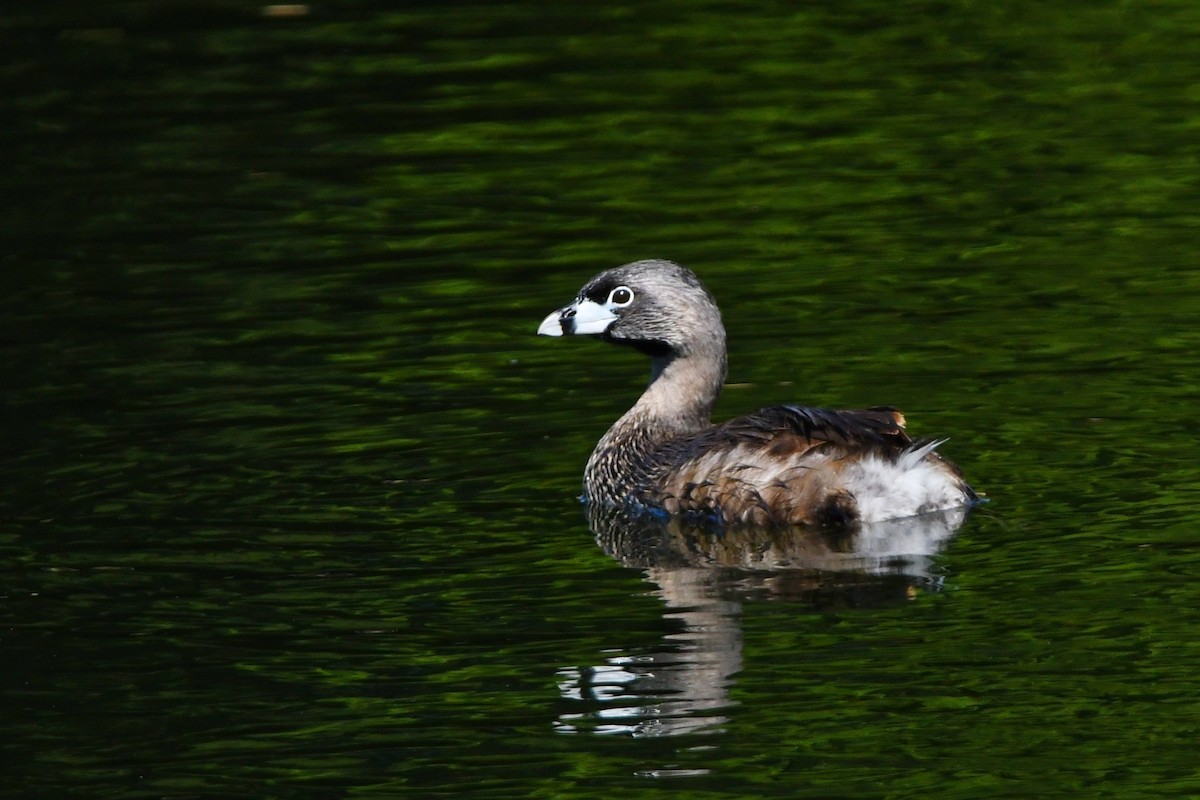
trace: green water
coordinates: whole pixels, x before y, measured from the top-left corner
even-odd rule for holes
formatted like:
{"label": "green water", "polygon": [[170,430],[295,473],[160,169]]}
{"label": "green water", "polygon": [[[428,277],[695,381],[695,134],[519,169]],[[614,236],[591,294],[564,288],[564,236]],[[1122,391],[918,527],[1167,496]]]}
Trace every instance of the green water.
{"label": "green water", "polygon": [[[263,18],[256,3],[9,3],[0,15],[0,204],[0,609],[5,775],[0,794],[16,798],[571,797],[1183,797],[1200,796],[1200,471],[1194,452],[1200,309],[1200,60],[1200,8],[1189,2],[743,4],[662,2],[583,5],[329,2],[298,18]],[[772,403],[902,406],[916,435],[950,436],[943,449],[991,499],[954,536],[913,557],[838,567],[799,559],[795,543],[658,533],[640,544],[591,530],[576,499],[586,453],[645,384],[646,364],[597,342],[536,339],[536,324],[598,270],[641,257],[672,257],[699,271],[720,301],[730,333],[730,383],[717,409],[721,418]]]}

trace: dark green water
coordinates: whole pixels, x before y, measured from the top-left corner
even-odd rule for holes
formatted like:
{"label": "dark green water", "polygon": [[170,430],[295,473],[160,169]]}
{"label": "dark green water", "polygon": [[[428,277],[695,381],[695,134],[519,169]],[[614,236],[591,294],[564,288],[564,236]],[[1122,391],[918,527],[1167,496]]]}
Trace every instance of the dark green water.
{"label": "dark green water", "polygon": [[[1200,299],[1200,60],[1200,6],[1169,0],[1157,3],[868,2],[839,6],[659,2],[597,5],[327,3],[298,18],[268,19],[247,2],[9,3],[0,15],[0,203],[0,565],[4,796],[24,798],[629,797],[1200,797],[1200,470],[1195,455]],[[904,407],[914,433],[951,436],[944,449],[992,499],[952,539],[910,558],[836,569],[802,560],[789,542],[675,538],[638,550],[592,532],[575,497],[590,446],[643,387],[647,365],[595,342],[537,340],[533,329],[596,270],[655,255],[696,268],[721,301],[731,337],[731,380],[717,411],[723,417],[775,402]]]}

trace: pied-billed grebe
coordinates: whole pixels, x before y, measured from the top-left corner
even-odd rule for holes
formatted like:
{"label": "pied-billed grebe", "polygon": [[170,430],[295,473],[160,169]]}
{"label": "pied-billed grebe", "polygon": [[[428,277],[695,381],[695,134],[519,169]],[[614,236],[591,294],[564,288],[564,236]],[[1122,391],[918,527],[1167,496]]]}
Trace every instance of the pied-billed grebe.
{"label": "pied-billed grebe", "polygon": [[713,426],[709,417],[726,375],[725,331],[714,298],[691,270],[668,260],[644,260],[602,272],[587,283],[571,303],[545,317],[537,331],[544,336],[597,335],[607,342],[631,346],[652,358],[651,383],[634,406],[618,420],[598,442],[585,468],[584,487],[587,502],[634,509],[660,509],[670,514],[693,514],[723,523],[824,525],[879,521],[968,506],[977,499],[957,468],[934,451],[940,441],[914,441],[904,431],[905,419],[898,410],[882,407],[853,411],[817,409],[790,405],[771,407]]}

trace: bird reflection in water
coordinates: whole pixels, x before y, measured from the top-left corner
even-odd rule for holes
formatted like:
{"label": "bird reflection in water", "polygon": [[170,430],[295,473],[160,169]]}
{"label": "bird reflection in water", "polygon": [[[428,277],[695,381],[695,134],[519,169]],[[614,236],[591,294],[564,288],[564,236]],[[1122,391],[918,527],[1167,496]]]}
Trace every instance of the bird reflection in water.
{"label": "bird reflection in water", "polygon": [[759,597],[786,600],[817,610],[887,606],[908,600],[916,590],[938,591],[942,579],[933,571],[933,558],[965,522],[966,508],[837,530],[802,528],[716,528],[679,519],[657,520],[590,505],[587,518],[601,548],[626,566],[641,569],[667,608],[664,618],[679,627],[652,652],[640,655],[613,654],[600,665],[563,667],[557,674],[561,696],[583,710],[561,714],[555,724],[562,733],[620,734],[647,737],[719,732],[733,704],[728,693],[742,667],[742,601]]}

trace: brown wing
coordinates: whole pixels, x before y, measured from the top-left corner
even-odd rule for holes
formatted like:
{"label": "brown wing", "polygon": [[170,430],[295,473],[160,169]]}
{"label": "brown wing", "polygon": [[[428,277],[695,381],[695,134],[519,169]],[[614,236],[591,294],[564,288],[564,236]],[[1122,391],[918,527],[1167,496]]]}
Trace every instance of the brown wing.
{"label": "brown wing", "polygon": [[715,438],[731,442],[753,442],[778,444],[791,438],[796,438],[813,447],[826,443],[854,449],[897,451],[913,443],[904,430],[906,420],[898,409],[880,406],[864,410],[835,410],[786,405],[765,408],[751,414],[731,420],[714,429]]}
{"label": "brown wing", "polygon": [[851,511],[848,497],[842,509],[834,480],[847,459],[872,453],[895,457],[914,443],[904,431],[904,418],[898,410],[886,406],[856,411],[820,409],[788,405],[766,408],[721,424],[696,437],[669,444],[656,453],[660,468],[651,499],[674,513],[695,513],[756,524],[789,523],[818,523]]}

